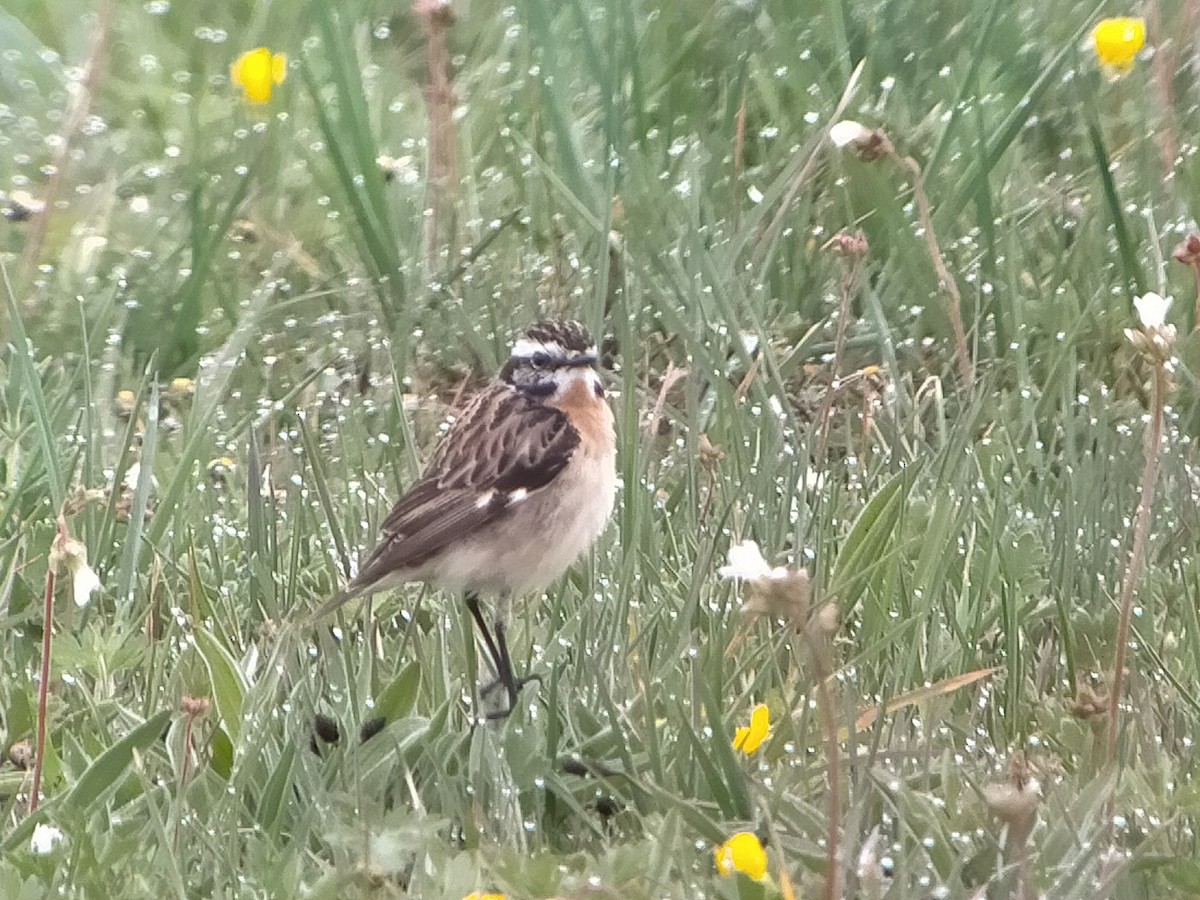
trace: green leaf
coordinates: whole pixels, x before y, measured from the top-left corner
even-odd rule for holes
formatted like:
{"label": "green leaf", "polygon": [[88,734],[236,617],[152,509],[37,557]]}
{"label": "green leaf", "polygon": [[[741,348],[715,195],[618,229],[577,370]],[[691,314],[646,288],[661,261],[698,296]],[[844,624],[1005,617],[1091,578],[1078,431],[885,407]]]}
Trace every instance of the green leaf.
{"label": "green leaf", "polygon": [[726,731],[721,714],[727,705],[716,694],[716,689],[709,678],[701,677],[706,712],[713,737],[708,742],[712,749],[712,756],[715,763],[722,771],[724,784],[728,787],[730,798],[733,804],[734,817],[740,819],[749,819],[751,815],[751,805],[746,783],[746,774],[735,755],[731,737]]}
{"label": "green leaf", "polygon": [[246,685],[240,669],[231,654],[210,632],[203,628],[196,628],[194,634],[196,645],[208,671],[213,698],[223,724],[232,742],[236,743],[239,733]]}
{"label": "green leaf", "polygon": [[[3,285],[12,332],[11,345],[14,351],[11,356],[15,380],[20,379],[24,385],[35,421],[39,447],[49,486],[53,511],[61,509],[65,497],[64,478],[59,466],[59,455],[56,449],[59,445],[59,433],[53,426],[43,390],[40,375],[32,354],[32,347],[25,332],[20,312],[8,275],[7,268],[0,265],[0,281]],[[31,467],[37,457],[35,452],[24,465]]]}
{"label": "green leaf", "polygon": [[295,743],[287,743],[284,747],[282,755],[267,784],[257,810],[257,818],[260,824],[271,833],[277,833],[286,790],[289,783],[295,757]]}
{"label": "green leaf", "polygon": [[234,754],[233,745],[225,729],[218,727],[214,732],[211,739],[211,769],[227,781],[232,774]]}
{"label": "green leaf", "polygon": [[120,786],[136,752],[143,752],[161,739],[171,715],[170,710],[163,710],[139,726],[103,753],[89,766],[64,799],[65,806],[84,813],[116,790]]}
{"label": "green leaf", "polygon": [[1052,85],[1060,80],[1061,70],[1075,53],[1084,36],[1092,27],[1096,16],[1102,8],[1101,3],[1089,17],[1085,18],[1073,36],[1063,43],[1059,52],[1041,71],[1040,75],[1021,98],[1016,101],[1008,115],[993,133],[993,137],[983,154],[973,160],[959,180],[949,202],[943,205],[937,214],[940,219],[954,219],[977,191],[980,178],[985,178],[1020,134],[1031,116],[1041,107],[1040,101]]}
{"label": "green leaf", "polygon": [[419,662],[415,660],[403,667],[396,677],[380,692],[376,700],[375,713],[383,717],[390,723],[406,716],[413,711],[421,682],[421,674]]}
{"label": "green leaf", "polygon": [[1096,161],[1096,170],[1101,182],[1105,199],[1113,224],[1126,281],[1133,285],[1137,294],[1144,293],[1146,281],[1134,242],[1131,237],[1112,173],[1110,159],[1096,115],[1093,109],[1087,117],[1088,135]]}
{"label": "green leaf", "polygon": [[840,598],[843,610],[853,605],[861,588],[860,578],[879,560],[896,524],[899,520],[904,499],[912,483],[912,473],[905,470],[898,473],[873,496],[858,516],[839,553],[830,582],[830,592]]}
{"label": "green leaf", "polygon": [[730,788],[714,760],[709,741],[702,739],[692,727],[686,711],[681,710],[679,714],[681,722],[680,736],[685,744],[689,746],[691,758],[700,769],[711,795],[725,818],[742,818]]}

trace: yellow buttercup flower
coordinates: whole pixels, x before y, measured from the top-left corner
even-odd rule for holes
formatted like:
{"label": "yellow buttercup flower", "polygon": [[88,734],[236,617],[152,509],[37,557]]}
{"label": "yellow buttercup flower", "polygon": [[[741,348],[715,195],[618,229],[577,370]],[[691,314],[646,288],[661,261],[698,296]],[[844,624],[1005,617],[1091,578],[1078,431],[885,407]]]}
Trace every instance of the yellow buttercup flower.
{"label": "yellow buttercup flower", "polygon": [[463,900],[506,900],[505,894],[499,893],[488,893],[472,892],[464,897]]}
{"label": "yellow buttercup flower", "polygon": [[770,736],[770,716],[768,708],[765,704],[758,704],[753,709],[749,726],[737,727],[733,747],[749,755],[755,753],[766,739]]}
{"label": "yellow buttercup flower", "polygon": [[1117,17],[1100,20],[1093,31],[1092,38],[1097,56],[1103,68],[1112,75],[1117,76],[1124,75],[1132,69],[1137,56],[1145,44],[1146,31],[1145,20],[1137,17]]}
{"label": "yellow buttercup flower", "polygon": [[723,876],[731,876],[740,872],[757,881],[762,881],[767,875],[767,858],[765,850],[756,835],[751,832],[740,832],[732,836],[714,851],[715,859],[718,870]]}
{"label": "yellow buttercup flower", "polygon": [[285,53],[272,53],[267,47],[259,47],[242,54],[231,66],[230,73],[231,81],[242,88],[248,100],[255,103],[266,103],[270,101],[274,85],[282,83],[286,79],[287,58]]}

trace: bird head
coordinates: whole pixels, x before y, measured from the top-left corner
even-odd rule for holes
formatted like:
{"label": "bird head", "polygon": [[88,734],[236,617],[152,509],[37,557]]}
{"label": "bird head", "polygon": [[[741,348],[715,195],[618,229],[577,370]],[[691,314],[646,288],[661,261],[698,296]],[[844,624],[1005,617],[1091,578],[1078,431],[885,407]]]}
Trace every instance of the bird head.
{"label": "bird head", "polygon": [[575,383],[582,380],[601,393],[599,377],[595,368],[598,358],[596,345],[588,331],[580,323],[569,320],[554,320],[540,323],[531,327],[514,343],[510,357],[500,373],[500,378],[526,395],[547,399],[564,394]]}

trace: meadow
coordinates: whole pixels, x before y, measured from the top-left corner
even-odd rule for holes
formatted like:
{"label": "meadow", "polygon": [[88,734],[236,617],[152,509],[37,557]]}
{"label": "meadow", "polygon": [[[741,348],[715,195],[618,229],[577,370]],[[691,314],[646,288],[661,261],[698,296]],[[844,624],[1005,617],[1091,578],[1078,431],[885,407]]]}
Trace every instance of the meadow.
{"label": "meadow", "polygon": [[[1200,897],[1200,559],[1199,236],[1190,244],[1198,193],[1196,0],[1148,0],[1140,6],[1023,0],[671,0],[247,2],[0,0],[0,882],[0,898],[175,898],[1126,898]],[[506,721],[482,721],[476,688],[491,677],[461,598],[412,585],[313,622],[312,612],[352,574],[393,501],[419,474],[448,415],[499,368],[522,327],[548,316],[576,317],[603,338],[603,369],[618,427],[618,508],[597,547],[543,596],[519,600],[512,640],[519,670],[540,673]],[[1145,46],[1124,30],[1098,55],[1094,28],[1111,16],[1144,16]]]}

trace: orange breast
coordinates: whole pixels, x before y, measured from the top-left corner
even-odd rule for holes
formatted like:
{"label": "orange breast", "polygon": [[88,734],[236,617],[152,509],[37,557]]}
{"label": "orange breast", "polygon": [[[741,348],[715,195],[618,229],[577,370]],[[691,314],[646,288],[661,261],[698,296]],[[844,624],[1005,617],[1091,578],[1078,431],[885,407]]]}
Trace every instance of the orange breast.
{"label": "orange breast", "polygon": [[597,396],[591,384],[581,379],[574,382],[560,399],[552,401],[553,405],[564,412],[579,432],[585,447],[600,452],[611,452],[615,446],[615,436],[613,428],[613,415],[606,401],[601,397]]}

